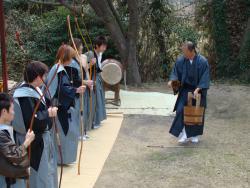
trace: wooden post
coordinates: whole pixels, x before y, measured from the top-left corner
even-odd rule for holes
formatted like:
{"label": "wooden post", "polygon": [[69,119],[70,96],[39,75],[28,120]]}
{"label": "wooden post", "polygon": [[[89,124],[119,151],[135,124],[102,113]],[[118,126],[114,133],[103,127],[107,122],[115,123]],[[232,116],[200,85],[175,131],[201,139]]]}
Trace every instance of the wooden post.
{"label": "wooden post", "polygon": [[3,86],[3,90],[4,92],[8,92],[8,81],[7,66],[6,49],[5,32],[5,28],[4,15],[3,0],[0,0],[0,31],[1,48],[2,64],[2,72]]}

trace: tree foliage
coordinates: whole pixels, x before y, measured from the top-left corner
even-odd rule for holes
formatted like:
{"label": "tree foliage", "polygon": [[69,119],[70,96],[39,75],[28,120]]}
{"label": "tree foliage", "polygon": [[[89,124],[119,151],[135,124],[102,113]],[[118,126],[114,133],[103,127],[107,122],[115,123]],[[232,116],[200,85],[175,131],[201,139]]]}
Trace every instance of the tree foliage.
{"label": "tree foliage", "polygon": [[[66,16],[71,13],[74,36],[81,38],[75,27],[73,17],[74,12],[66,7],[62,6],[47,5],[49,1],[41,1],[46,3],[46,5],[40,4],[30,3],[24,0],[15,0],[5,4],[8,39],[8,61],[10,69],[10,77],[19,80],[21,76],[24,65],[31,60],[39,60],[44,62],[49,66],[53,65],[57,49],[63,43],[67,43],[69,39],[66,22]],[[167,79],[170,70],[176,58],[180,53],[179,47],[182,42],[186,40],[199,41],[200,36],[187,19],[175,16],[174,7],[168,1],[162,0],[153,0],[149,1],[143,0],[138,0],[138,14],[139,18],[138,31],[139,33],[136,45],[137,49],[135,52],[138,59],[139,71],[143,82],[154,81],[159,81]],[[89,4],[84,4],[83,9],[83,17],[78,14],[78,20],[84,36],[91,47],[85,28],[86,27],[92,40],[99,35],[105,35],[109,40],[109,47],[105,57],[107,58],[111,57],[120,60],[122,59],[121,55],[110,32],[101,18],[100,18]],[[123,33],[129,32],[129,8],[126,1],[116,0],[112,0],[112,5],[117,14],[117,18],[120,26]],[[14,34],[19,31],[24,47],[25,51],[24,53],[18,45]],[[124,36],[127,41],[128,36],[125,34]]]}
{"label": "tree foliage", "polygon": [[[9,11],[8,15],[7,24],[7,29],[8,37],[7,35],[8,53],[7,57],[10,69],[10,76],[15,79],[20,79],[24,65],[31,60],[38,60],[43,62],[49,65],[53,65],[57,49],[63,43],[67,43],[68,37],[66,25],[65,18],[68,13],[68,11],[63,8],[59,8],[50,12],[42,14],[41,16],[33,14],[26,12],[22,12],[17,10],[13,10]],[[22,41],[25,51],[22,50],[19,45],[16,36],[16,32],[20,33],[20,37]]]}
{"label": "tree foliage", "polygon": [[212,61],[216,74],[216,78],[220,79],[223,78],[235,79],[239,80],[243,82],[250,82],[250,59],[250,50],[249,52],[250,47],[249,43],[250,39],[250,18],[249,14],[250,6],[250,0],[227,0],[229,1],[211,0],[213,1],[198,2],[196,9],[196,19],[197,23],[204,32],[203,33],[204,37],[209,41],[206,48],[207,54],[210,54],[210,58]]}

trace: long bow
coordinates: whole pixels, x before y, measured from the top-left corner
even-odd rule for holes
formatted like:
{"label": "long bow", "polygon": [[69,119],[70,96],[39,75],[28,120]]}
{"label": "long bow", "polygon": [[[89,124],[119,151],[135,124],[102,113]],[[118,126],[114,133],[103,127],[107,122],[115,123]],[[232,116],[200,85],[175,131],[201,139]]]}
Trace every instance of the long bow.
{"label": "long bow", "polygon": [[3,86],[3,90],[4,92],[8,92],[8,80],[7,67],[6,48],[5,31],[5,25],[4,14],[3,1],[0,1],[0,26],[1,24],[0,31],[1,47],[2,66],[2,70]]}
{"label": "long bow", "polygon": [[[32,131],[33,129],[33,128],[35,117],[41,103],[45,96],[48,91],[49,94],[49,88],[55,78],[57,74],[58,68],[59,70],[60,63],[58,63],[57,67],[53,76],[52,75],[52,79],[48,82],[47,86],[44,81],[43,81],[45,85],[45,89],[42,94],[41,94],[39,99],[34,108],[34,109],[31,119],[29,127],[29,130]],[[61,171],[60,175],[59,188],[61,187],[62,175],[63,172],[62,153],[60,142],[58,144],[59,154],[60,152],[61,164]],[[29,156],[29,160],[31,157],[31,146],[29,146],[28,154]],[[58,137],[58,130],[55,122],[55,127],[56,133]],[[59,139],[57,136],[57,143],[59,140]],[[54,122],[56,121],[54,120],[53,120]]]}
{"label": "long bow", "polygon": [[[59,188],[61,187],[62,178],[63,172],[63,161],[62,152],[61,143],[60,143],[58,127],[57,126],[55,117],[52,118],[53,126],[55,128],[56,136],[57,145],[59,153],[59,155],[61,162],[60,167],[61,165],[61,169],[59,181]],[[37,111],[35,108],[32,115],[32,117],[29,128],[30,128],[31,131],[33,128],[33,126],[35,115],[37,112],[40,104],[46,94],[46,92],[44,92],[43,97],[41,94],[40,97],[39,101],[37,104]],[[23,42],[21,41],[21,37],[19,32],[17,30],[15,35],[17,42],[20,48],[23,52],[23,53],[27,53],[26,52],[23,46]],[[50,92],[49,89],[49,85],[47,85],[45,81],[41,78],[40,78],[42,81],[48,93],[50,101],[52,101],[52,97]],[[55,78],[57,71],[59,67],[59,65],[58,65],[54,74],[50,82],[50,84],[52,83]],[[31,150],[29,146],[29,160],[31,156]]]}
{"label": "long bow", "polygon": [[[78,20],[75,14],[74,18],[77,30],[78,30],[78,32],[80,35],[84,44],[87,49],[88,53],[90,50],[90,49],[82,33],[79,25]],[[88,122],[90,125],[91,127],[92,123],[92,118],[93,120],[92,115],[93,117],[92,110],[92,93],[90,90],[89,97],[90,97],[89,102],[89,106],[90,110],[88,116]],[[92,64],[90,64],[90,70],[89,79],[92,79]],[[85,133],[86,135],[86,131],[85,129]]]}
{"label": "long bow", "polygon": [[[88,122],[90,127],[92,127],[93,120],[95,116],[95,114],[93,116],[93,107],[92,98],[93,96],[91,91],[90,91],[89,108],[90,106],[89,113]],[[88,52],[90,51],[90,49],[87,43],[85,37],[84,39],[83,33],[80,28],[76,14],[74,14],[76,27],[77,27],[78,33],[79,33]],[[94,85],[96,82],[96,73],[95,66],[93,66],[90,62],[90,72],[89,76],[92,81],[93,79]],[[84,22],[83,15],[83,9],[82,7],[81,19],[82,17],[82,22],[84,26],[85,31],[89,41],[91,43],[91,47],[94,54],[94,49],[93,44],[88,31],[86,26]],[[94,99],[94,113],[97,113],[96,112],[96,96]],[[93,76],[93,71],[94,73],[94,78],[92,78]],[[93,91],[95,88],[94,86]]]}
{"label": "long bow", "polygon": [[[62,183],[63,169],[63,159],[62,150],[60,138],[58,127],[58,125],[56,123],[56,118],[54,117],[52,117],[52,120],[54,128],[55,128],[56,140],[59,153],[60,161],[61,164],[60,165],[61,170],[60,173],[59,184],[59,188],[60,188]],[[48,95],[50,100],[52,104],[53,107],[52,99],[53,101],[52,96],[49,89],[48,90]],[[44,80],[42,79],[43,82],[45,87],[48,88],[49,88],[46,84]],[[59,67],[59,62],[58,65],[54,74],[57,74],[57,71]],[[55,105],[58,106],[58,105],[59,104]],[[53,79],[52,80],[53,82]]]}
{"label": "long bow", "polygon": [[[72,40],[73,48],[74,48],[79,59],[81,75],[82,83],[83,85],[84,81],[83,66],[80,55],[78,51],[74,41],[71,27],[70,17],[68,14],[67,19],[67,23],[70,36],[71,42]],[[80,94],[81,98],[80,96],[80,127],[81,137],[83,137],[84,124],[83,123],[83,113],[84,103],[83,105],[84,99],[84,94]],[[83,148],[83,139],[81,139],[81,143],[79,156],[78,163],[78,175],[80,175],[81,161],[82,152]]]}

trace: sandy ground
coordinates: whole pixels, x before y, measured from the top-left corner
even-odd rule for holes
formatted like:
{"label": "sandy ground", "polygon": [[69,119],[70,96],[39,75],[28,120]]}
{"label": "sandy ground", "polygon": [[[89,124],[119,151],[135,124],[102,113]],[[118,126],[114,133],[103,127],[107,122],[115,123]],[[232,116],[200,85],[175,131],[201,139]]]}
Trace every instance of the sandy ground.
{"label": "sandy ground", "polygon": [[[168,134],[173,117],[169,116],[135,115],[126,115],[117,140],[108,158],[96,184],[94,188],[144,188],[180,188],[184,187],[211,188],[245,188],[250,187],[250,122],[250,94],[250,87],[244,86],[233,86],[220,84],[212,86],[209,92],[208,101],[208,108],[206,116],[206,123],[205,134],[202,138],[201,143],[197,145],[179,146],[174,138]],[[131,88],[134,91],[159,91],[163,93],[171,93],[171,91],[166,89],[165,85],[149,85],[139,90]],[[146,147],[148,146],[155,146],[157,147]],[[157,146],[164,146],[163,148]]]}

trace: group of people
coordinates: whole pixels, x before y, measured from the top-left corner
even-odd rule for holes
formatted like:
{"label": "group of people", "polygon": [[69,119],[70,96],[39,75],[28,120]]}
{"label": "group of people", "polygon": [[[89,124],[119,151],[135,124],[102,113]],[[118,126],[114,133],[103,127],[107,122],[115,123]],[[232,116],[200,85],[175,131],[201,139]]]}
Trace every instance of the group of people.
{"label": "group of people", "polygon": [[[26,65],[23,76],[24,80],[22,84],[15,89],[13,96],[0,92],[0,188],[24,188],[28,182],[30,188],[58,188],[58,183],[57,164],[69,165],[76,162],[78,143],[80,139],[85,140],[89,138],[87,134],[88,130],[99,128],[102,122],[106,117],[104,93],[100,74],[102,71],[102,55],[105,51],[107,47],[107,42],[105,38],[101,36],[94,41],[93,50],[83,54],[83,45],[81,39],[75,39],[68,44],[64,44],[59,47],[56,57],[56,61],[53,67],[49,71],[47,66],[43,63],[38,61],[32,61]],[[209,73],[209,65],[206,59],[201,55],[196,52],[195,45],[191,42],[186,42],[182,47],[184,55],[178,58],[170,76],[169,86],[173,88],[173,81],[181,82],[177,92],[178,96],[175,107],[176,115],[169,133],[179,138],[179,143],[185,143],[189,141],[195,143],[199,142],[199,136],[203,134],[204,124],[204,116],[202,125],[196,125],[192,126],[184,124],[184,108],[187,104],[187,97],[189,92],[193,93],[194,98],[201,93],[201,105],[206,107],[206,98],[210,80]]]}
{"label": "group of people", "polygon": [[0,93],[0,166],[0,188],[24,188],[28,182],[30,188],[58,188],[58,180],[57,165],[65,165],[74,164],[77,159],[77,151],[79,139],[87,140],[90,137],[86,134],[89,130],[99,128],[102,121],[106,119],[105,101],[102,80],[100,74],[102,70],[101,64],[102,60],[102,55],[105,51],[107,47],[107,42],[104,36],[100,36],[95,39],[93,46],[93,50],[83,54],[83,44],[81,40],[76,38],[68,44],[61,45],[58,50],[55,63],[50,70],[44,63],[37,61],[31,61],[26,65],[23,76],[24,80],[22,84],[15,89],[13,96],[5,93]]}

